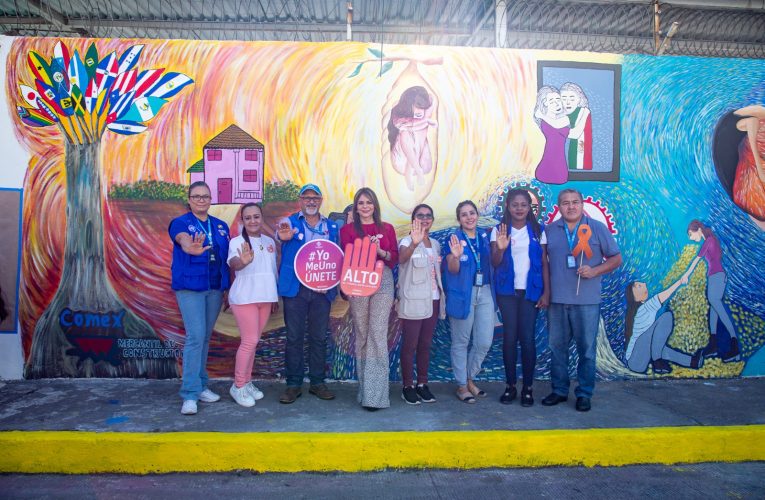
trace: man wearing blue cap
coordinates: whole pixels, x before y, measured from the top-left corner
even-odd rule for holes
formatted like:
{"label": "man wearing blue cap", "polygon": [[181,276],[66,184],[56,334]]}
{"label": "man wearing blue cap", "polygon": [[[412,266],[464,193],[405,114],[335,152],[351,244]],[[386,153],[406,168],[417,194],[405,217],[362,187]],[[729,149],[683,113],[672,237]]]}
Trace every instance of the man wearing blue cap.
{"label": "man wearing blue cap", "polygon": [[282,245],[282,251],[278,283],[278,294],[282,296],[284,317],[287,334],[285,356],[285,366],[287,387],[279,402],[285,404],[293,403],[300,396],[304,377],[304,345],[306,331],[309,339],[309,358],[308,362],[310,383],[309,392],[324,400],[334,399],[334,395],[325,385],[326,342],[331,304],[337,294],[337,288],[324,292],[313,291],[300,283],[295,273],[294,264],[295,255],[304,243],[317,239],[325,239],[338,243],[338,225],[320,214],[319,210],[322,203],[322,192],[316,184],[306,184],[299,191],[300,211],[282,220],[279,225],[277,235]]}

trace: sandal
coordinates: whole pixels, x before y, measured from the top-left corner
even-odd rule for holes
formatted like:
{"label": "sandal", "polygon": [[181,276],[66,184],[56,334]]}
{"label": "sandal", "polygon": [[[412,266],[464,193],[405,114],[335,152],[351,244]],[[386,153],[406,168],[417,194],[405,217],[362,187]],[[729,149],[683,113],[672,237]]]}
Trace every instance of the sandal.
{"label": "sandal", "polygon": [[474,396],[476,397],[483,398],[487,397],[487,393],[476,386],[474,382],[471,380],[469,380],[467,386],[468,391]]}
{"label": "sandal", "polygon": [[456,395],[459,400],[465,403],[470,404],[475,404],[476,400],[470,391],[466,389],[461,388],[456,391]]}

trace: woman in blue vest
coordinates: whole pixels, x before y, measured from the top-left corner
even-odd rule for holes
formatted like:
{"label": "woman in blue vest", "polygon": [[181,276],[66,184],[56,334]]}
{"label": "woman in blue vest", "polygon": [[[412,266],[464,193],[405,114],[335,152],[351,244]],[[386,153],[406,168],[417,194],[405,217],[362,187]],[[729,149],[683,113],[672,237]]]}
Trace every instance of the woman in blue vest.
{"label": "woman in blue vest", "polygon": [[494,269],[494,281],[497,303],[503,320],[503,358],[506,375],[506,388],[499,402],[509,404],[517,397],[516,382],[517,347],[520,343],[523,379],[523,387],[521,393],[521,406],[533,406],[532,385],[536,362],[535,327],[538,309],[548,307],[550,294],[549,281],[549,268],[546,251],[546,239],[543,229],[531,210],[531,196],[527,190],[513,189],[508,192],[502,223],[491,232],[491,259]]}
{"label": "woman in blue vest", "polygon": [[208,214],[211,203],[210,189],[206,183],[199,181],[191,184],[188,192],[189,212],[171,221],[168,231],[173,242],[172,279],[172,288],[175,292],[185,329],[181,395],[183,402],[181,413],[185,415],[197,414],[197,401],[216,402],[221,397],[207,388],[208,377],[206,367],[210,338],[222,305],[224,291],[229,288],[229,268],[227,262],[229,242],[229,227],[225,222]]}
{"label": "woman in blue vest", "polygon": [[[489,241],[487,232],[477,227],[479,215],[475,204],[469,199],[458,204],[456,212],[460,227],[449,239],[448,251],[443,259],[442,270],[446,300],[446,313],[449,319],[451,328],[451,361],[454,376],[458,385],[456,394],[458,399],[466,403],[476,403],[476,397],[485,397],[486,393],[476,386],[473,380],[481,370],[481,365],[491,345],[494,331],[495,311],[495,303],[492,286],[492,272]],[[472,337],[472,348],[467,351]]]}

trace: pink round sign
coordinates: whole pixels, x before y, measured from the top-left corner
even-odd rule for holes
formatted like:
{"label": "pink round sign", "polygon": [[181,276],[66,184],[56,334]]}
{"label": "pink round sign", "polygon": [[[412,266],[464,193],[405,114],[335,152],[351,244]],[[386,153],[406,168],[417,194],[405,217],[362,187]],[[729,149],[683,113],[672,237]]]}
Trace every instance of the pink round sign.
{"label": "pink round sign", "polygon": [[322,291],[331,289],[339,284],[341,277],[341,271],[344,254],[338,245],[328,240],[318,239],[306,243],[300,248],[295,256],[294,267],[297,278],[304,286],[315,291]]}

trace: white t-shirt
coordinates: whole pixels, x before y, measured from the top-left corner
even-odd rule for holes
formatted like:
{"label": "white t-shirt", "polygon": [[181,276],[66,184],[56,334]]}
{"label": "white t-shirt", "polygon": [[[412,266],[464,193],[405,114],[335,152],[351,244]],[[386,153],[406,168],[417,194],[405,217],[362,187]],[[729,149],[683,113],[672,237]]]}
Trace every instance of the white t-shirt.
{"label": "white t-shirt", "polygon": [[639,337],[643,334],[652,326],[656,319],[657,314],[661,308],[662,304],[659,299],[657,294],[650,298],[637,309],[633,324],[632,335],[624,356],[628,359],[630,358],[635,345]]}
{"label": "white t-shirt", "polygon": [[[429,248],[425,247],[426,253],[430,267],[433,293],[433,300],[437,300],[440,298],[440,294],[436,276],[436,265],[438,265],[438,256],[433,248]],[[412,241],[411,236],[404,236],[399,243],[399,248],[412,246]]]}
{"label": "white t-shirt", "polygon": [[[530,243],[528,231],[526,227],[519,229],[510,226],[511,232],[510,237],[511,239],[510,246],[514,267],[514,287],[518,290],[525,290],[527,282],[528,273],[530,269],[530,261],[528,251]],[[496,227],[491,230],[490,242],[496,242],[498,232]],[[540,238],[540,244],[547,245],[546,233],[543,231]]]}
{"label": "white t-shirt", "polygon": [[[253,261],[244,268],[235,272],[235,278],[229,292],[229,303],[237,305],[274,302],[278,302],[277,286],[276,244],[273,239],[266,235],[258,237],[250,237],[250,243],[253,249],[254,255]],[[244,238],[240,235],[230,240],[228,260],[229,264],[233,258],[238,256],[238,251],[244,242]]]}

